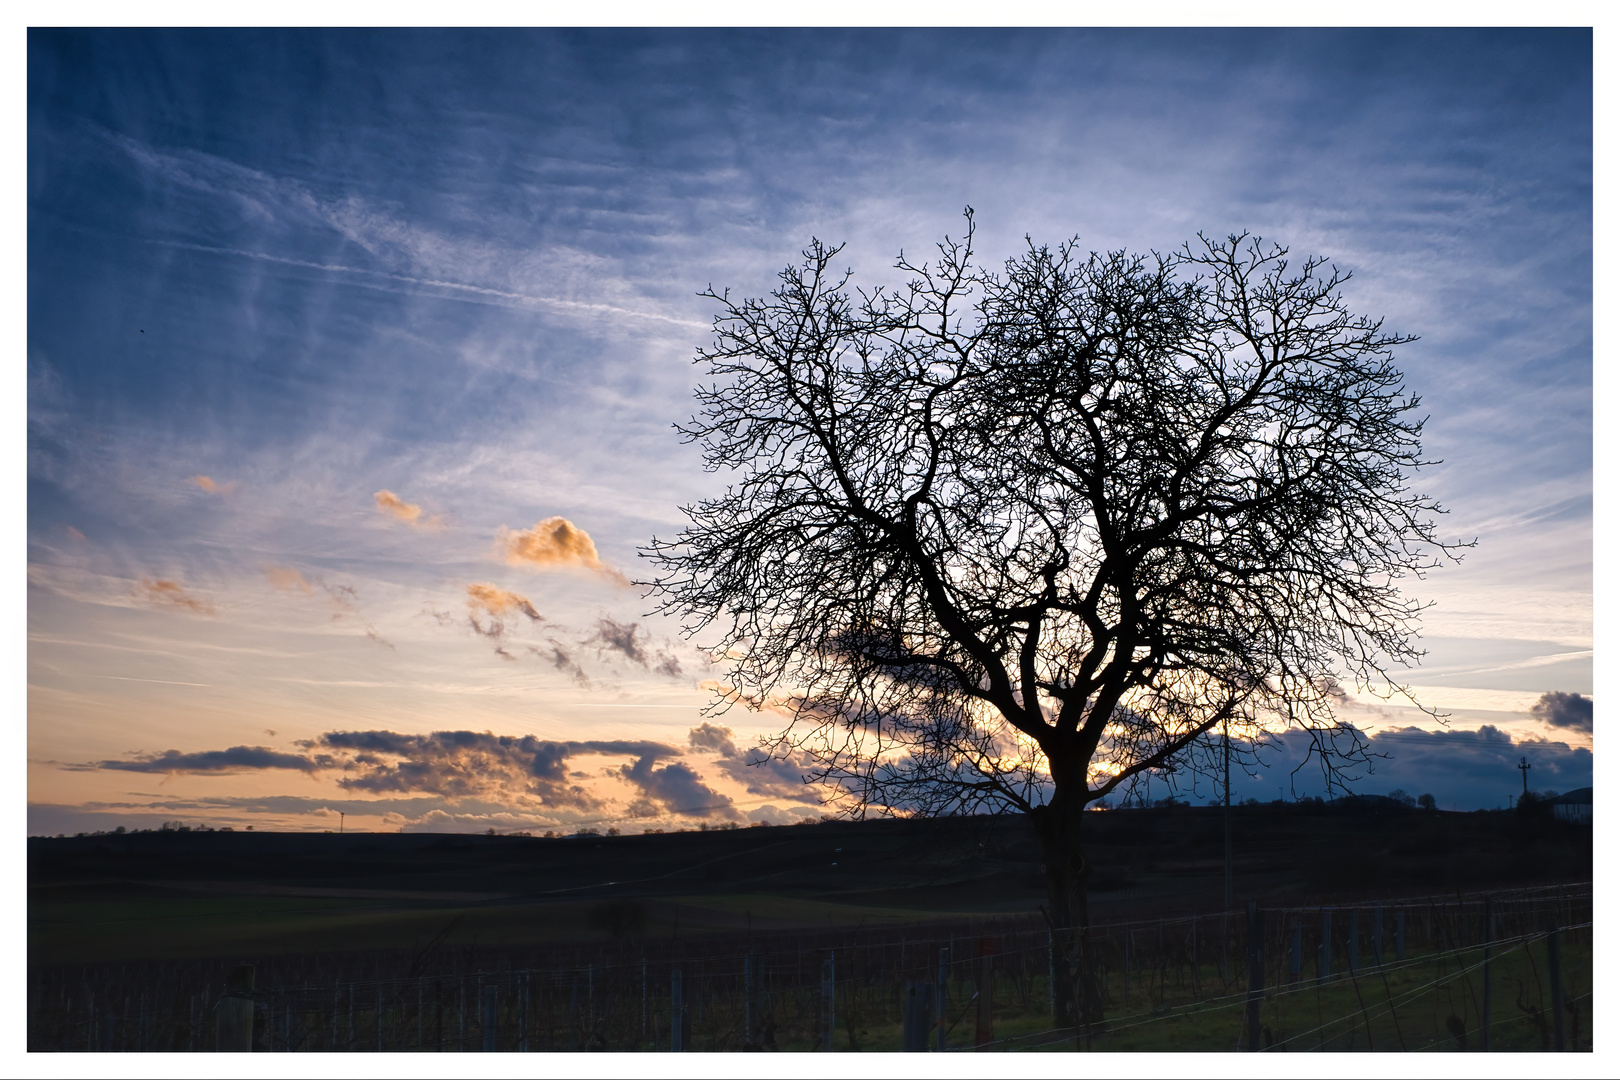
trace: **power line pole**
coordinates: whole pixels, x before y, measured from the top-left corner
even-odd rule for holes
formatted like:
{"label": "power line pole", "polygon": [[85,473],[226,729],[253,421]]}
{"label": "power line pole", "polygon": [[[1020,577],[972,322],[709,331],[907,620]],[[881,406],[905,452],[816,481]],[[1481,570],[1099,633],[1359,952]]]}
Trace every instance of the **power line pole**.
{"label": "power line pole", "polygon": [[1517,767],[1521,772],[1523,787],[1523,793],[1528,796],[1528,773],[1532,766],[1528,763],[1526,758],[1521,755],[1521,760]]}

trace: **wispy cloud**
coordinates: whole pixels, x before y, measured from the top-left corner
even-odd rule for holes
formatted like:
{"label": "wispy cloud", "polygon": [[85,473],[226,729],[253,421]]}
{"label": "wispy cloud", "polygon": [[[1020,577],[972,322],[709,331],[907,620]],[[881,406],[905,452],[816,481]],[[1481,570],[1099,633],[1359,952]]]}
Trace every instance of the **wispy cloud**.
{"label": "wispy cloud", "polygon": [[558,515],[542,520],[529,530],[501,530],[499,541],[507,563],[532,569],[579,569],[593,572],[618,585],[627,587],[629,583],[624,574],[601,560],[590,536],[567,519]]}
{"label": "wispy cloud", "polygon": [[374,493],[373,498],[380,512],[385,515],[415,527],[435,528],[443,526],[443,517],[438,515],[424,518],[421,506],[406,501],[390,490],[383,489]]}
{"label": "wispy cloud", "polygon": [[238,486],[236,482],[224,483],[219,482],[206,475],[196,475],[190,478],[190,482],[203,491],[210,494],[228,494],[236,490]]}
{"label": "wispy cloud", "polygon": [[262,567],[268,582],[277,589],[284,591],[300,591],[305,594],[313,594],[313,587],[300,571],[294,568],[266,564]]}
{"label": "wispy cloud", "polygon": [[223,750],[195,752],[168,750],[160,753],[67,766],[70,771],[103,770],[171,774],[213,774],[268,770],[292,770],[309,773],[334,767],[335,761],[328,755],[307,755],[287,753],[260,746],[236,746]]}
{"label": "wispy cloud", "polygon": [[195,596],[177,582],[167,579],[143,579],[131,591],[136,597],[158,607],[183,610],[210,617],[216,614],[215,608],[208,600]]}

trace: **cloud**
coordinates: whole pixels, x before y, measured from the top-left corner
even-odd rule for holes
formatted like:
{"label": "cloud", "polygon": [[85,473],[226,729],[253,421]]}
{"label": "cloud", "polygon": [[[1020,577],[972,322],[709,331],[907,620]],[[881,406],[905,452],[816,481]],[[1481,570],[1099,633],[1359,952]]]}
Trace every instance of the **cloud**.
{"label": "cloud", "polygon": [[394,644],[381,635],[375,626],[368,625],[365,636],[377,644],[392,650],[396,649]]}
{"label": "cloud", "polygon": [[598,646],[599,650],[616,652],[641,667],[674,678],[681,677],[681,667],[677,659],[664,650],[660,650],[656,655],[650,655],[637,636],[640,631],[639,623],[619,623],[606,616],[599,619],[597,633],[581,644]]}
{"label": "cloud", "polygon": [[409,503],[390,490],[384,489],[375,492],[373,497],[380,512],[413,526],[429,528],[438,527],[443,524],[442,516],[422,517],[422,507],[418,504]]}
{"label": "cloud", "polygon": [[1553,691],[1543,694],[1530,710],[1532,716],[1552,728],[1565,728],[1590,735],[1593,730],[1593,700],[1579,694]]}
{"label": "cloud", "polygon": [[178,583],[171,580],[142,578],[138,586],[132,589],[132,594],[157,606],[179,608],[201,615],[212,616],[216,613],[213,605],[205,599],[194,596]]}
{"label": "cloud", "polygon": [[667,812],[683,816],[707,818],[713,816],[734,819],[740,817],[731,798],[709,788],[697,773],[681,761],[654,769],[654,758],[642,757],[633,764],[621,766],[616,773],[642,791],[642,798],[632,803],[632,816],[652,816],[647,810],[660,807]]}
{"label": "cloud", "polygon": [[583,669],[562,644],[555,639],[547,639],[550,650],[549,654],[540,648],[533,646],[528,647],[531,652],[542,659],[549,659],[557,670],[562,671],[570,675],[579,686],[589,686],[590,682]]}
{"label": "cloud", "polygon": [[820,805],[823,795],[819,788],[806,782],[805,776],[811,772],[811,762],[789,751],[772,756],[759,748],[751,748],[746,751],[723,756],[715,763],[721,772],[740,785],[751,795]]}
{"label": "cloud", "polygon": [[475,610],[483,610],[491,616],[498,616],[511,612],[521,612],[533,621],[544,621],[542,617],[525,597],[486,584],[473,584],[468,586],[469,606]]}
{"label": "cloud", "polygon": [[277,590],[290,591],[299,590],[307,594],[313,593],[313,588],[298,569],[281,567],[271,564],[264,564],[263,569],[267,579]]}
{"label": "cloud", "polygon": [[336,763],[328,754],[304,755],[287,753],[264,747],[237,746],[223,750],[186,753],[170,750],[155,754],[139,755],[132,759],[108,760],[69,767],[72,772],[100,769],[148,773],[180,774],[216,774],[260,770],[293,770],[309,773],[334,767]]}
{"label": "cloud", "polygon": [[514,531],[502,529],[498,540],[504,549],[504,558],[507,563],[533,569],[578,568],[596,573],[620,586],[629,587],[629,582],[624,574],[601,561],[591,537],[565,518],[554,516],[538,522],[531,530]]}
{"label": "cloud", "polygon": [[220,483],[205,475],[197,475],[190,478],[190,482],[203,491],[210,494],[228,494],[234,491],[238,486],[235,482],[225,483]]}
{"label": "cloud", "polygon": [[442,731],[421,735],[376,730],[328,733],[300,744],[307,749],[323,749],[341,755],[346,772],[338,784],[348,790],[375,793],[426,793],[456,798],[497,796],[536,799],[546,805],[589,809],[599,807],[601,801],[570,781],[566,760],[578,754],[629,755],[649,767],[659,759],[678,756],[678,749],[657,742],[629,740],[583,741],[549,741],[530,736],[503,736],[488,732]]}
{"label": "cloud", "polygon": [[84,533],[78,529],[70,525],[64,525],[64,529],[67,535],[74,541],[81,544],[87,543],[87,539]]}
{"label": "cloud", "polygon": [[724,758],[736,757],[738,752],[732,738],[733,732],[731,728],[704,721],[697,727],[690,729],[688,743],[693,750],[707,750],[717,753]]}

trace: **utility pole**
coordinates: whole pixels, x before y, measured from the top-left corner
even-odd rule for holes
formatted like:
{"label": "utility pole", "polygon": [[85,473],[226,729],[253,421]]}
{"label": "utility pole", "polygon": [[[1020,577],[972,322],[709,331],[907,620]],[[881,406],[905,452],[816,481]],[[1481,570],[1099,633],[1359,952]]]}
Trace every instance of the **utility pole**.
{"label": "utility pole", "polygon": [[344,824],[346,813],[344,812],[340,812],[340,836],[344,830]]}
{"label": "utility pole", "polygon": [[1528,763],[1526,758],[1522,756],[1517,768],[1521,771],[1524,795],[1528,795],[1528,783],[1527,781],[1528,773],[1532,766]]}

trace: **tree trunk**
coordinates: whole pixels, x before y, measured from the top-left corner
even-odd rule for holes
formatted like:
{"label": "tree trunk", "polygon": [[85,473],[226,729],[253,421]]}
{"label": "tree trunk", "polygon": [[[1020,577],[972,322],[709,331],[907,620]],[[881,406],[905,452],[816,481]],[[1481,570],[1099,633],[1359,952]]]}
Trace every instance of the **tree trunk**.
{"label": "tree trunk", "polygon": [[1089,934],[1087,886],[1092,869],[1081,845],[1081,814],[1083,803],[1077,805],[1059,786],[1051,803],[1035,808],[1031,816],[1042,844],[1044,869],[1048,895],[1048,919],[1053,932],[1054,998],[1059,1023],[1069,1024],[1075,1028],[1077,1045],[1087,1040],[1104,1019],[1100,992],[1094,976]]}

